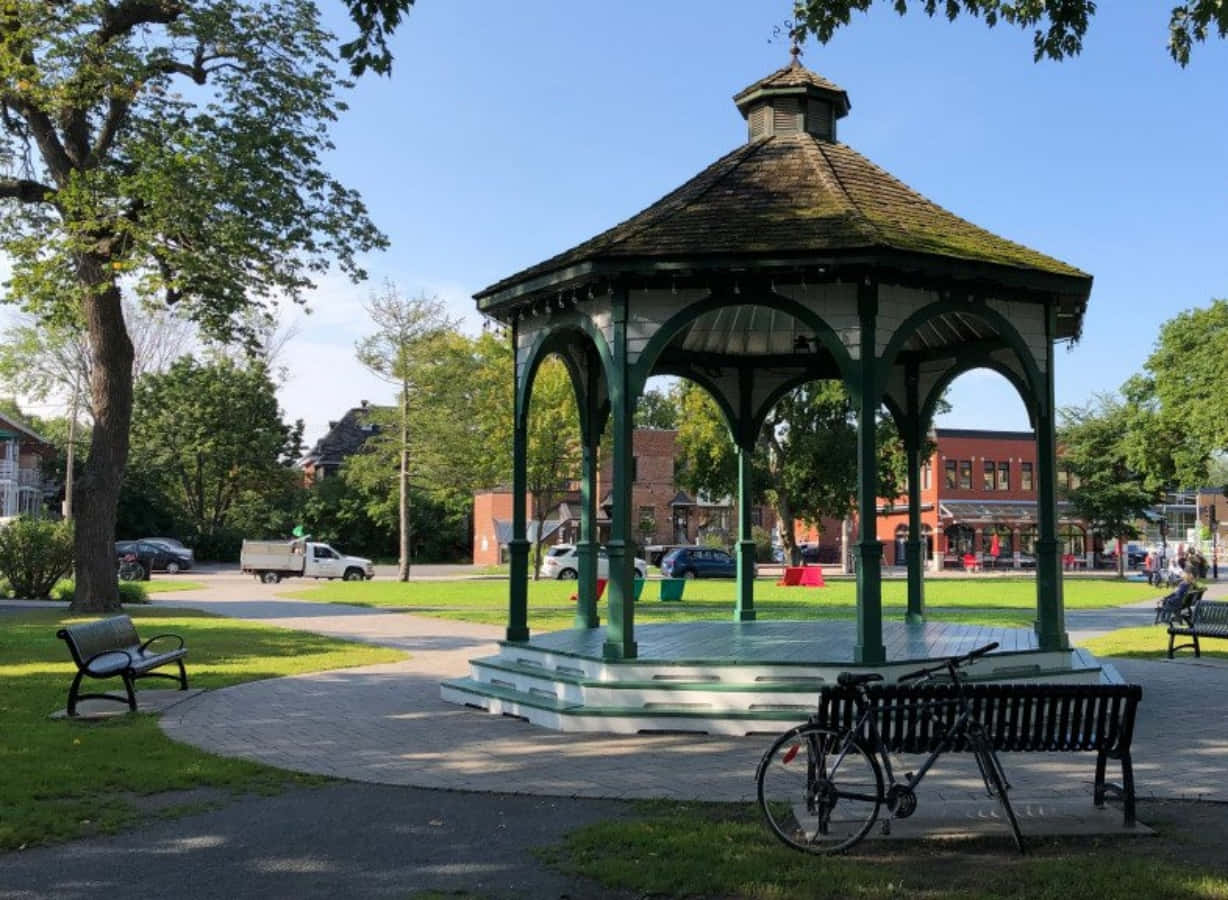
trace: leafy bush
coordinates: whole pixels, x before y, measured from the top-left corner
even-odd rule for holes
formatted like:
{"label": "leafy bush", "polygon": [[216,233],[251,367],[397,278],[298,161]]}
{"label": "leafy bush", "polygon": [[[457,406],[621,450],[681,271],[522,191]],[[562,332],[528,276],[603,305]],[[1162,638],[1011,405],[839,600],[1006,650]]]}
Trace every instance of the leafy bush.
{"label": "leafy bush", "polygon": [[14,596],[26,599],[47,599],[57,582],[71,571],[73,562],[73,535],[70,523],[21,517],[0,529],[0,574],[10,582]]}
{"label": "leafy bush", "polygon": [[752,528],[752,535],[755,545],[755,554],[756,562],[761,563],[769,563],[773,562],[773,548],[770,532],[763,528],[757,526]]}
{"label": "leafy bush", "polygon": [[[126,604],[143,604],[148,603],[148,595],[145,586],[138,582],[130,582],[120,581],[118,585],[121,603]],[[73,600],[75,593],[75,582],[70,579],[64,579],[57,582],[51,593],[51,599],[67,603]]]}

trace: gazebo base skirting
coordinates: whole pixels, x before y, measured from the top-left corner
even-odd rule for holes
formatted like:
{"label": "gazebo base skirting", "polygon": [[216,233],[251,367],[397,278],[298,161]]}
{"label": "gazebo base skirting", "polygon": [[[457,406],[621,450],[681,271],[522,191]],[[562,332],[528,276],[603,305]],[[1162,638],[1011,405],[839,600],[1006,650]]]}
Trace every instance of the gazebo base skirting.
{"label": "gazebo base skirting", "polygon": [[925,664],[996,641],[1000,648],[968,668],[971,681],[1118,683],[1118,673],[1085,650],[1042,651],[1032,630],[943,623],[883,623],[886,664],[860,667],[852,662],[857,628],[852,620],[800,621],[702,622],[638,626],[639,658],[625,663],[603,659],[604,628],[578,629],[536,635],[527,642],[502,642],[498,655],[470,661],[471,677],[444,681],[441,691],[443,700],[522,718],[534,724],[560,731],[620,733],[683,732],[735,735],[776,732],[805,719],[815,707],[817,690],[844,670],[880,671],[889,682]]}

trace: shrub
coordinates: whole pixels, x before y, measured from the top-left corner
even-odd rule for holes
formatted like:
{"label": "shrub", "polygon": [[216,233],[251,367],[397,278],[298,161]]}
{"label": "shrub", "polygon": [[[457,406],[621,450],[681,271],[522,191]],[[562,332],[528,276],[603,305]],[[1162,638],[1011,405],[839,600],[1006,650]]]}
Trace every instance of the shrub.
{"label": "shrub", "polygon": [[71,523],[21,517],[0,529],[0,575],[9,581],[14,596],[27,599],[47,599],[57,582],[71,571],[73,560],[73,539]]}
{"label": "shrub", "polygon": [[773,562],[773,546],[770,532],[763,528],[757,526],[752,528],[752,535],[755,545],[755,554],[756,562],[761,563],[769,563]]}
{"label": "shrub", "polygon": [[[118,585],[121,604],[143,604],[148,603],[148,594],[144,585],[138,582],[128,582],[120,581]],[[70,579],[63,579],[56,583],[51,593],[51,599],[67,603],[73,600],[75,593],[75,582]]]}

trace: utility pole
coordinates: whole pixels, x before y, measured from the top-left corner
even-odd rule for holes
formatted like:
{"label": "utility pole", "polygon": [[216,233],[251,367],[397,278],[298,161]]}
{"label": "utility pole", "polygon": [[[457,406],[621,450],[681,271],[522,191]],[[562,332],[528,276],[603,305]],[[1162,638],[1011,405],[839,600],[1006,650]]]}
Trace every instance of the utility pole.
{"label": "utility pole", "polygon": [[73,493],[75,458],[75,450],[80,374],[75,375],[70,407],[70,414],[68,426],[66,472],[65,483],[65,498],[63,506],[63,513],[65,521],[71,521],[73,517]]}

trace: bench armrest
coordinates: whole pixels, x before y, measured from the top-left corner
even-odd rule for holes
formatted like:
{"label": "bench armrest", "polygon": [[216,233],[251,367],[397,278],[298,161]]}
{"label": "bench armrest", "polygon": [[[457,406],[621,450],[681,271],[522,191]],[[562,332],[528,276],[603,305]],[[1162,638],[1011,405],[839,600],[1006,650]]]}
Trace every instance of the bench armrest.
{"label": "bench armrest", "polygon": [[138,649],[141,654],[145,653],[150,645],[159,640],[165,638],[172,638],[178,641],[178,649],[184,648],[184,639],[179,635],[171,633],[164,633],[153,636],[141,644]]}
{"label": "bench armrest", "polygon": [[109,656],[117,656],[122,655],[127,661],[124,668],[130,667],[133,661],[131,654],[128,650],[120,648],[115,648],[102,651],[94,655],[84,662],[80,668],[92,674],[93,670],[93,665],[96,661]]}

